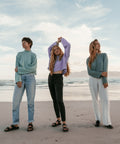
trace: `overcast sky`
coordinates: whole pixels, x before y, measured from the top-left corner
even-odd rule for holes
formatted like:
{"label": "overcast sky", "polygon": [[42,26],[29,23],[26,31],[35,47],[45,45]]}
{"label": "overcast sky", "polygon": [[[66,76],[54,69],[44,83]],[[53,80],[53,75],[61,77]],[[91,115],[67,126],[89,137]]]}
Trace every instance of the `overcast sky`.
{"label": "overcast sky", "polygon": [[[0,79],[14,79],[14,72],[15,58],[18,51],[23,51],[21,44],[21,39],[26,36],[31,38],[34,44],[31,50],[37,54],[38,61],[37,78],[47,77],[48,71],[47,69],[48,65],[48,56],[47,49],[49,45],[56,41],[59,36],[66,38],[71,44],[71,55],[69,61],[72,72],[78,72],[86,69],[86,59],[89,55],[88,51],[89,47],[89,43],[96,38],[101,42],[101,48],[102,52],[107,52],[109,59],[109,71],[120,71],[120,58],[119,53],[120,29],[120,20],[119,16],[120,12],[119,8],[120,4],[119,0],[112,1],[114,0],[4,0],[0,2]],[[63,48],[61,44],[61,48]]]}

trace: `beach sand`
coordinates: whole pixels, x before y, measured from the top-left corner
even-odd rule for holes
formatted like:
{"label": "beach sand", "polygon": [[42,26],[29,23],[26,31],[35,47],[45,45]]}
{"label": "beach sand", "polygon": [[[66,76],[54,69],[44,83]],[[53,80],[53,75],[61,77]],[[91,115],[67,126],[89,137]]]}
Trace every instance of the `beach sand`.
{"label": "beach sand", "polygon": [[55,143],[62,144],[120,144],[120,116],[119,112],[120,108],[120,101],[111,101],[111,117],[114,128],[114,129],[110,130],[105,128],[101,125],[102,126],[98,128],[94,127],[94,121],[95,123],[94,116],[92,106],[92,101],[65,101],[67,117],[67,123],[69,127],[70,131],[67,133],[63,133],[61,127],[62,126],[60,126],[56,128],[51,127],[51,123],[55,121],[55,115],[53,110],[53,106],[51,101],[46,101],[42,102],[35,102],[35,119],[34,124],[35,130],[32,132],[28,132],[26,131],[27,125],[27,103],[22,101],[20,111],[20,129],[16,131],[5,133],[4,130],[5,127],[10,125],[12,120],[12,103],[10,102],[0,102],[0,144],[57,144]]}

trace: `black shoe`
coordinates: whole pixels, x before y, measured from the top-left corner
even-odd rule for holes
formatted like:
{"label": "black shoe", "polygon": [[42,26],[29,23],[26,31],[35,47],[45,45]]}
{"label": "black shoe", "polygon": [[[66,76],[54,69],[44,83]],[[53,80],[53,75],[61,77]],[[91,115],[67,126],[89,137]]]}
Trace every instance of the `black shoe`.
{"label": "black shoe", "polygon": [[95,126],[95,127],[99,127],[100,126],[100,122],[101,121],[97,120]]}
{"label": "black shoe", "polygon": [[59,120],[56,121],[56,122],[52,124],[52,127],[56,127],[60,125],[61,125],[61,121]]}
{"label": "black shoe", "polygon": [[5,127],[7,128],[3,131],[7,132],[15,130],[18,130],[19,128],[19,126],[12,125],[9,127]]}
{"label": "black shoe", "polygon": [[63,125],[63,132],[68,132],[69,131],[69,127],[68,129],[67,124],[63,124],[62,127]]}
{"label": "black shoe", "polygon": [[27,129],[28,133],[29,132],[34,130],[34,128],[32,123],[29,123]]}
{"label": "black shoe", "polygon": [[111,125],[106,125],[108,126],[104,126],[109,129],[113,129],[113,126]]}

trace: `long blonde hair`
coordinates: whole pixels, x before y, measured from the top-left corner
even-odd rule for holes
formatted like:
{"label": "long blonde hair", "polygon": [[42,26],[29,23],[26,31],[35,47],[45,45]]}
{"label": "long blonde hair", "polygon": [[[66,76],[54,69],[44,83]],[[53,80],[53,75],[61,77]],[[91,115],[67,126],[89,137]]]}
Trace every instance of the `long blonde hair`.
{"label": "long blonde hair", "polygon": [[[53,47],[51,51],[51,54],[49,68],[51,76],[53,73],[54,67],[57,57],[54,53],[54,48],[57,47],[61,50],[60,51],[59,60],[61,60],[64,54],[60,47],[57,45],[53,46]],[[67,71],[64,75],[64,76],[68,76],[70,74],[70,70],[68,62],[67,64]]]}
{"label": "long blonde hair", "polygon": [[[94,60],[95,60],[96,56],[96,50],[95,46],[97,45],[94,43],[98,41],[99,40],[96,39],[90,43],[89,48],[89,53],[90,53],[88,65],[90,69],[91,67],[91,65]],[[100,49],[98,53],[101,53]],[[100,47],[100,43],[98,42],[98,43]]]}

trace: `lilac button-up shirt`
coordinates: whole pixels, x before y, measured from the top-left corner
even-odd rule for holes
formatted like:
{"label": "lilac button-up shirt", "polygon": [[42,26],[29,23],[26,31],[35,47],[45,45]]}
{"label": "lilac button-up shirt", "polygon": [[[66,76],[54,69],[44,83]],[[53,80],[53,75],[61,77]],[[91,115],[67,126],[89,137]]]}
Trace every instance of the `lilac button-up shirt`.
{"label": "lilac button-up shirt", "polygon": [[[68,59],[70,55],[70,44],[71,43],[67,42],[67,39],[66,41],[63,37],[61,40],[61,44],[62,43],[65,50],[64,54],[61,60],[59,60],[59,56],[58,55],[54,66],[54,72],[60,71],[64,71],[63,72],[64,75],[67,71],[67,65]],[[48,48],[49,62],[50,64],[51,51],[53,47],[53,46],[57,45],[57,42],[55,42]],[[48,68],[49,70],[49,67]]]}

